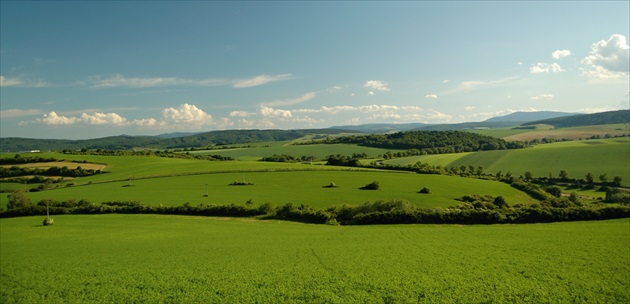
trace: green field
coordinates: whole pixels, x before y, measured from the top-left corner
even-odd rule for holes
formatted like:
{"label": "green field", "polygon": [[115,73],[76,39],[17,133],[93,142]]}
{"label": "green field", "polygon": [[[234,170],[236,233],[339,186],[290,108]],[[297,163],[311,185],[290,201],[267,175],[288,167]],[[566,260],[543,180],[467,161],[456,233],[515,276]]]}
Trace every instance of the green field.
{"label": "green field", "polygon": [[593,140],[560,142],[548,144],[537,145],[530,148],[514,150],[505,150],[455,154],[418,156],[389,160],[385,162],[400,165],[414,164],[418,161],[434,165],[453,166],[469,165],[484,166],[486,172],[493,174],[499,171],[505,173],[509,171],[516,175],[521,175],[528,171],[532,172],[533,176],[540,176],[545,177],[551,174],[557,177],[560,170],[566,170],[571,178],[582,178],[590,171],[596,178],[601,174],[606,173],[611,180],[614,176],[622,176],[622,184],[626,186],[630,185],[630,138],[620,138]]}
{"label": "green field", "polygon": [[222,149],[218,150],[196,151],[190,153],[203,154],[211,154],[231,157],[240,160],[257,160],[268,156],[285,154],[298,157],[303,156],[313,156],[317,159],[323,159],[332,154],[351,155],[354,153],[365,153],[374,158],[389,151],[397,151],[399,150],[383,149],[348,144],[308,145],[292,145],[293,141],[288,142],[264,143],[257,143],[248,148]]}
{"label": "green field", "polygon": [[57,216],[55,226],[41,227],[41,217],[1,219],[0,303],[87,303],[158,302],[179,303],[278,303],[489,303],[628,303],[630,296],[627,289],[630,278],[630,223],[628,219],[607,221],[517,225],[472,225],[323,226],[286,222],[197,217],[146,215],[93,215],[89,216]]}
{"label": "green field", "polygon": [[[526,194],[500,182],[450,176],[371,171],[335,171],[260,172],[208,174],[147,179],[96,184],[30,193],[26,194],[35,202],[45,199],[67,200],[72,199],[85,199],[96,203],[119,200],[138,201],[148,204],[181,205],[187,202],[194,205],[202,203],[223,204],[242,204],[250,199],[255,203],[270,203],[276,206],[287,203],[300,204],[307,204],[318,209],[341,204],[349,204],[356,205],[367,201],[386,200],[407,200],[423,207],[446,207],[460,204],[455,199],[465,195],[480,194],[499,195],[504,196],[509,203],[526,203],[533,201]],[[359,188],[375,180],[380,183],[381,189],[376,191],[360,190]],[[254,186],[230,186],[229,183],[244,180],[254,183]],[[431,189],[431,194],[417,194],[424,187]],[[322,188],[332,182],[336,184],[338,188]],[[204,197],[207,183],[209,197]]]}

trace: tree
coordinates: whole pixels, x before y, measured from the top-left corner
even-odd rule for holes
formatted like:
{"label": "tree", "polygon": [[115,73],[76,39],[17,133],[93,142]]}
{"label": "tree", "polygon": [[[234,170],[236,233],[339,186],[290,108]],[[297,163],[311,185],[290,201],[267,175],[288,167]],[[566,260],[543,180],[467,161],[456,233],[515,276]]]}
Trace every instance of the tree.
{"label": "tree", "polygon": [[525,179],[526,181],[530,181],[533,177],[533,175],[530,171],[526,171],[528,172],[525,172]]}
{"label": "tree", "polygon": [[568,174],[566,170],[561,170],[559,174],[559,178],[562,179],[566,179],[568,178]]}
{"label": "tree", "polygon": [[593,184],[594,180],[594,177],[592,173],[590,172],[588,172],[585,177],[586,178],[586,182],[589,184]]}
{"label": "tree", "polygon": [[608,177],[606,173],[602,174],[599,177],[600,182],[602,183],[606,183],[608,181]]}
{"label": "tree", "polygon": [[7,196],[8,200],[7,209],[15,209],[26,208],[32,206],[31,200],[25,195],[24,191],[19,191],[11,193]]}
{"label": "tree", "polygon": [[615,176],[613,180],[613,182],[615,185],[616,186],[621,186],[621,184],[622,178],[619,176]]}
{"label": "tree", "polygon": [[509,207],[507,203],[503,197],[501,196],[497,196],[493,201],[493,205],[494,205],[499,208],[507,208]]}
{"label": "tree", "polygon": [[557,198],[561,197],[562,193],[562,189],[561,188],[556,186],[551,186],[553,187],[548,187],[545,191],[554,196]]}
{"label": "tree", "polygon": [[424,187],[417,193],[428,194],[430,193],[430,189],[426,187]]}
{"label": "tree", "polygon": [[476,172],[478,176],[481,176],[483,174],[484,170],[484,166],[481,166],[481,165],[477,167],[477,171]]}

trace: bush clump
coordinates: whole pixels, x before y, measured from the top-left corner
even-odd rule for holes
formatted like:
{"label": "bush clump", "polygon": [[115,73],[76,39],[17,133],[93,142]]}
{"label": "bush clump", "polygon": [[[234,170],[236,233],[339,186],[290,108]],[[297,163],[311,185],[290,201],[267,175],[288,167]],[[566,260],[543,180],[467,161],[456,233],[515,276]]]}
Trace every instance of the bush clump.
{"label": "bush clump", "polygon": [[426,187],[424,187],[419,191],[418,192],[418,193],[425,194],[430,194],[430,189]]}
{"label": "bush clump", "polygon": [[54,222],[53,218],[49,217],[46,217],[43,221],[43,225],[46,226],[53,225],[54,223]]}
{"label": "bush clump", "polygon": [[377,190],[381,187],[380,186],[378,181],[373,181],[373,182],[366,185],[360,188],[362,190]]}

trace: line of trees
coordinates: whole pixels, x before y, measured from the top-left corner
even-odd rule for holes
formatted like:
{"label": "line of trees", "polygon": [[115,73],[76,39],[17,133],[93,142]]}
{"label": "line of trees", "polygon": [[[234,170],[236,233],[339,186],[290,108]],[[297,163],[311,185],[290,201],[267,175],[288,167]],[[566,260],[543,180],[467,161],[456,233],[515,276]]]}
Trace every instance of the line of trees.
{"label": "line of trees", "polygon": [[111,213],[197,215],[204,216],[259,217],[263,219],[279,219],[315,223],[340,225],[389,224],[421,223],[462,224],[532,223],[545,222],[613,219],[630,217],[630,204],[617,204],[613,205],[604,203],[585,205],[567,198],[551,199],[538,204],[526,205],[515,204],[510,207],[503,197],[473,196],[462,197],[460,205],[448,208],[426,209],[402,200],[367,202],[356,206],[346,205],[339,205],[320,210],[315,209],[305,204],[296,205],[289,203],[275,208],[268,203],[257,206],[250,201],[243,205],[230,204],[226,205],[203,204],[197,205],[185,204],[181,206],[146,205],[138,202],[117,201],[95,204],[85,200],[76,201],[72,200],[64,202],[45,200],[33,205],[28,198],[18,192],[10,195],[8,209],[0,211],[0,217],[8,217],[46,214],[47,205],[51,214],[102,214]]}

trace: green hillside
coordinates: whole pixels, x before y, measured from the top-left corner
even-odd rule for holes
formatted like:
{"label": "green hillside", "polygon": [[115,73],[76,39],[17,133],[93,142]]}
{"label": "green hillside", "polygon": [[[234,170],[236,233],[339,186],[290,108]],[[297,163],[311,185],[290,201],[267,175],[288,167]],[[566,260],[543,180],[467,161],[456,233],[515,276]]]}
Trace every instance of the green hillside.
{"label": "green hillside", "polygon": [[554,118],[534,121],[523,124],[524,125],[546,124],[551,125],[557,128],[561,128],[581,126],[597,125],[630,123],[630,110],[621,110],[617,111],[613,111],[590,114],[585,114]]}

